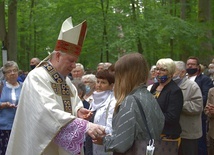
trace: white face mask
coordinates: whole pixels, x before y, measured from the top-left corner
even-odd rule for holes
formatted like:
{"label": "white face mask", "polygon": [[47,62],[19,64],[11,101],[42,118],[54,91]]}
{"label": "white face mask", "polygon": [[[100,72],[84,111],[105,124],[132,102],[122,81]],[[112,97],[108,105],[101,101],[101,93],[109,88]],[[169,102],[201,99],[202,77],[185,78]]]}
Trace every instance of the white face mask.
{"label": "white face mask", "polygon": [[214,69],[209,69],[209,71],[208,69],[209,73],[213,74],[214,73]]}
{"label": "white face mask", "polygon": [[178,82],[179,84],[181,80],[182,80],[180,76],[180,74],[176,76],[175,76],[172,78],[174,82],[178,84]]}
{"label": "white face mask", "polygon": [[181,79],[179,75],[175,76],[171,79],[173,79],[175,81],[179,79]]}
{"label": "white face mask", "polygon": [[175,76],[174,78],[173,76],[173,81],[177,83],[178,84],[182,79],[181,80],[180,76]]}

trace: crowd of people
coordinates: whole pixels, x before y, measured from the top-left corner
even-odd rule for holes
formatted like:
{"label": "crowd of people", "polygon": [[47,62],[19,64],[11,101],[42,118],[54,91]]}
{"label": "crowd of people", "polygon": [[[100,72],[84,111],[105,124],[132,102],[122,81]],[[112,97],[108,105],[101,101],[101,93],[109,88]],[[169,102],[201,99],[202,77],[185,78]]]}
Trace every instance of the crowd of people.
{"label": "crowd of people", "polygon": [[[161,58],[149,69],[148,63],[142,54],[135,52],[130,53],[120,57],[115,63],[103,62],[99,63],[95,71],[90,73],[85,71],[84,67],[81,63],[77,63],[78,59],[81,55],[81,50],[87,30],[87,24],[85,20],[77,26],[73,26],[71,17],[63,22],[57,41],[55,48],[51,54],[41,62],[39,58],[31,58],[30,63],[31,71],[27,74],[20,70],[16,62],[12,61],[7,61],[1,69],[4,75],[0,87],[0,155],[68,155],[72,154],[77,155],[105,155],[134,154],[134,148],[138,141],[149,140],[150,137],[141,114],[140,106],[142,107],[152,138],[156,140],[176,141],[178,149],[177,155],[214,155],[214,88],[213,84],[214,70],[214,61],[208,65],[207,73],[203,69],[198,58],[191,56],[185,62],[172,60],[171,58]],[[140,105],[136,104],[140,100]]]}

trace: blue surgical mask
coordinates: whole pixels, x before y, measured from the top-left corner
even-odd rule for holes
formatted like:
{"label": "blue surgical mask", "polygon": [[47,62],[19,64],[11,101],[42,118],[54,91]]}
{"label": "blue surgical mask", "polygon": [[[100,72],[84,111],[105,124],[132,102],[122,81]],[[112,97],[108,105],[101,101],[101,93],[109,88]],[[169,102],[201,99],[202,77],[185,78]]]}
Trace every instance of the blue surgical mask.
{"label": "blue surgical mask", "polygon": [[89,85],[85,85],[86,93],[87,95],[91,90],[91,89]]}
{"label": "blue surgical mask", "polygon": [[162,76],[157,76],[157,78],[160,83],[164,83],[168,80],[168,76],[166,75]]}

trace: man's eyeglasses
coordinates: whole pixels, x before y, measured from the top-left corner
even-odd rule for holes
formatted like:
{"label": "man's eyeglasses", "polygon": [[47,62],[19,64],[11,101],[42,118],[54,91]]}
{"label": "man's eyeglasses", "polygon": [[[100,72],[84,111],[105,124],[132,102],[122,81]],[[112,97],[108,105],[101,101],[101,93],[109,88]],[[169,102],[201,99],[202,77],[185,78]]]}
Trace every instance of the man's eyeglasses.
{"label": "man's eyeglasses", "polygon": [[161,68],[157,68],[154,70],[158,71],[162,71],[163,72],[167,71],[167,69]]}

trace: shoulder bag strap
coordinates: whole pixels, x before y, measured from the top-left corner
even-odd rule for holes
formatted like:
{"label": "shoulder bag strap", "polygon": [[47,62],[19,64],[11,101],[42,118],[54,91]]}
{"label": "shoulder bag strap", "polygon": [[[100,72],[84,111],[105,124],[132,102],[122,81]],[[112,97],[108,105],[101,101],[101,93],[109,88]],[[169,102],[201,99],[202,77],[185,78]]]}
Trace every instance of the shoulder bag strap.
{"label": "shoulder bag strap", "polygon": [[142,107],[138,98],[137,97],[133,95],[133,96],[137,103],[139,109],[142,117],[145,125],[150,138],[151,141],[152,139],[152,137],[149,129],[148,126],[146,118],[145,113]]}

